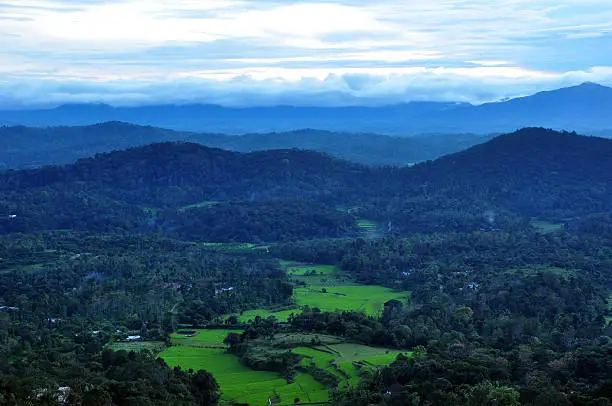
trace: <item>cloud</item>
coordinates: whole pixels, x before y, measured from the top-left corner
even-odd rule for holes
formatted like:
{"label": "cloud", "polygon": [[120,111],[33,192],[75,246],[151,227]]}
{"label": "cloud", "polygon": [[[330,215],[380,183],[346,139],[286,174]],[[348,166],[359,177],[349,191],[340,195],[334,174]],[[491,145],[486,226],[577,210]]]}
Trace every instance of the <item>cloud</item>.
{"label": "cloud", "polygon": [[3,80],[7,76],[0,73],[0,93],[5,95],[5,100],[0,99],[0,106],[6,108],[16,103],[49,106],[73,102],[99,102],[117,105],[134,105],[168,103],[208,103],[232,106],[269,105],[317,105],[326,106],[349,105],[379,105],[417,100],[436,100],[480,103],[510,96],[514,97],[589,81],[612,84],[612,68],[601,67],[583,71],[574,71],[561,74],[529,71],[520,68],[483,66],[470,68],[389,68],[373,71],[362,68],[340,68],[330,71],[326,69],[315,71],[308,69],[245,69],[231,72],[203,71],[177,76],[164,80],[136,80],[132,78],[103,81],[75,80],[64,77],[56,77],[52,80],[41,76],[14,77]]}
{"label": "cloud", "polygon": [[77,101],[105,101],[115,103],[152,103],[162,101],[203,101],[239,105],[251,103],[384,103],[417,99],[485,101],[587,80],[611,83],[607,66],[612,66],[612,8],[607,0],[498,0],[492,8],[490,0],[429,0],[425,2],[344,0],[313,1],[177,0],[4,0],[0,5],[0,90],[5,91],[2,104]]}

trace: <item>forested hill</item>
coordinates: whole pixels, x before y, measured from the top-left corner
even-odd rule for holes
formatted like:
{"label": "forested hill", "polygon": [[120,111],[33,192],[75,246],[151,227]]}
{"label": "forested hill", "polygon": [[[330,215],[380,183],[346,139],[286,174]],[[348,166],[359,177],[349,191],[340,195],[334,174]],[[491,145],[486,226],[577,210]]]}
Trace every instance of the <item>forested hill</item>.
{"label": "forested hill", "polygon": [[609,210],[612,188],[612,140],[536,128],[527,128],[511,134],[504,135],[461,152],[443,157],[433,162],[429,162],[407,171],[409,184],[427,180],[441,194],[452,196],[479,194],[479,198],[491,201],[498,205],[534,215],[555,213],[562,217],[588,212]]}
{"label": "forested hill", "polygon": [[155,143],[180,141],[197,143],[208,146],[241,152],[280,149],[300,148],[326,153],[347,160],[372,165],[404,165],[436,158],[445,154],[456,152],[489,139],[493,136],[466,134],[434,134],[406,137],[394,137],[376,134],[335,132],[307,129],[284,132],[231,135],[174,131],[154,127],[142,126],[119,122],[109,122],[82,127],[59,127],[39,128],[19,126],[0,127],[0,137],[3,147],[0,151],[0,168],[11,169],[31,168],[45,165],[73,163],[78,159],[102,153]]}
{"label": "forested hill", "polygon": [[125,202],[158,206],[179,206],[205,200],[218,200],[239,199],[258,200],[288,198],[313,198],[317,196],[339,196],[345,191],[355,191],[363,185],[368,185],[373,175],[383,176],[383,171],[333,158],[319,153],[294,149],[256,152],[244,154],[217,149],[191,143],[160,143],[104,154],[99,154],[92,158],[82,159],[71,165],[55,166],[19,171],[9,171],[0,176],[0,191],[22,191],[34,188],[63,186],[71,189],[88,190],[95,195],[103,194]]}
{"label": "forested hill", "polygon": [[[510,227],[522,218],[534,216],[556,220],[565,220],[612,209],[612,140],[532,128],[505,135],[465,151],[412,167],[371,167],[350,163],[315,152],[292,149],[241,154],[188,143],[162,143],[99,155],[65,166],[6,172],[0,175],[0,212],[19,215],[17,220],[0,222],[0,232],[28,231],[53,228],[74,228],[99,231],[119,229],[193,234],[194,230],[186,231],[187,225],[199,223],[202,230],[257,227],[267,222],[270,228],[258,234],[262,241],[277,233],[270,232],[274,226],[294,227],[297,214],[304,221],[318,214],[324,215],[318,221],[335,236],[353,228],[356,214],[388,226],[385,231],[401,232],[447,230],[472,230],[487,227]],[[339,215],[341,207],[359,209]]]}

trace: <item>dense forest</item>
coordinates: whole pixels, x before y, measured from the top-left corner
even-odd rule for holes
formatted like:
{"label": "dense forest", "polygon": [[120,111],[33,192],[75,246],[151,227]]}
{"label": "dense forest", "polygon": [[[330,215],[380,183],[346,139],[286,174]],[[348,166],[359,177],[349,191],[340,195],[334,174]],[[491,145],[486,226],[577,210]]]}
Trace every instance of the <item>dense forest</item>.
{"label": "dense forest", "polygon": [[[189,340],[198,329],[230,331],[219,343],[203,344],[204,350],[235,358],[248,370],[274,372],[289,384],[309,376],[329,390],[332,405],[609,405],[612,401],[612,357],[609,296],[612,285],[612,141],[541,129],[525,129],[437,160],[408,167],[370,167],[296,149],[241,154],[188,143],[162,143],[99,155],[69,165],[0,172],[0,405],[202,405],[231,404],[220,378],[205,368],[178,368],[157,356],[163,348],[188,351],[175,340]],[[395,351],[400,355],[377,367],[357,363],[358,380],[342,388],[342,375],[309,363],[287,342],[277,337],[305,337],[299,346],[315,350],[324,340]],[[397,299],[384,300],[379,312],[299,303],[300,297],[348,300],[348,294],[332,290],[341,282],[344,287],[397,294]],[[143,351],[125,351],[126,342],[137,339]],[[299,273],[287,264],[307,264]]]}
{"label": "dense forest", "polygon": [[[29,232],[54,229],[112,232],[117,231],[165,233],[169,236],[188,233],[191,219],[204,215],[235,217],[238,206],[257,202],[259,209],[251,208],[250,219],[263,225],[271,218],[285,219],[275,222],[286,230],[268,234],[264,239],[273,240],[281,235],[292,235],[296,238],[338,236],[338,230],[350,231],[350,219],[333,216],[330,212],[339,207],[355,208],[351,213],[386,224],[387,231],[400,233],[448,231],[472,231],[484,228],[503,229],[518,227],[524,217],[538,217],[552,221],[569,223],[582,216],[609,211],[612,200],[612,163],[608,158],[612,153],[612,141],[540,129],[525,129],[516,133],[502,136],[462,152],[408,168],[383,167],[376,168],[350,163],[309,151],[295,150],[266,151],[244,154],[219,150],[188,143],[163,143],[100,155],[63,166],[0,173],[0,212],[18,217],[0,223],[0,232]],[[280,207],[293,205],[296,200],[311,203],[331,224],[318,230],[296,230],[288,219],[291,210]],[[190,208],[208,206],[219,215]],[[221,240],[231,240],[233,232],[229,230]],[[232,218],[237,226],[244,223]]]}

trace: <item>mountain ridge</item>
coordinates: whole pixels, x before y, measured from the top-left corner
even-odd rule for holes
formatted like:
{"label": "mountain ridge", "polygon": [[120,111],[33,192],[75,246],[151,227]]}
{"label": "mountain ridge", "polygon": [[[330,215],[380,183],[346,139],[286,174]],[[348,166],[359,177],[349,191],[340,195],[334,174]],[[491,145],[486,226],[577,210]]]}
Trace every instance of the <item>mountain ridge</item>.
{"label": "mountain ridge", "polygon": [[[487,213],[495,213],[495,228],[513,227],[531,216],[559,221],[612,210],[612,140],[536,128],[528,128],[511,134],[506,134],[463,151],[410,167],[372,167],[348,162],[316,152],[294,149],[241,153],[221,150],[191,143],[160,143],[107,153],[79,160],[74,164],[0,173],[0,212],[17,213],[20,220],[0,223],[0,232],[28,232],[42,229],[73,228],[92,231],[115,230],[147,232],[159,228],[163,230],[187,229],[194,216],[214,219],[210,212],[199,212],[212,204],[219,213],[244,213],[251,204],[259,205],[248,221],[270,221],[253,216],[296,213],[281,209],[298,201],[307,210],[320,206],[332,218],[337,207],[357,207],[357,214],[383,224],[390,224],[398,233],[433,232],[441,230],[474,231],[492,226]],[[196,207],[183,213],[183,207]],[[341,218],[337,224],[348,224]]]}
{"label": "mountain ridge", "polygon": [[0,138],[5,146],[0,152],[0,167],[9,168],[23,168],[41,166],[49,164],[64,164],[99,153],[158,142],[173,141],[188,141],[219,148],[241,152],[249,152],[258,150],[295,148],[312,150],[325,153],[354,162],[375,165],[405,165],[435,158],[442,155],[460,150],[490,138],[471,134],[461,134],[451,135],[437,134],[419,137],[394,137],[378,134],[333,132],[321,130],[306,129],[276,133],[260,133],[231,136],[214,133],[181,132],[120,122],[109,122],[82,127],[61,127],[37,128],[20,126],[8,127],[0,127]]}
{"label": "mountain ridge", "polygon": [[455,133],[459,132],[490,133],[511,132],[523,127],[539,126],[549,128],[591,132],[612,127],[612,119],[608,113],[612,107],[612,88],[590,83],[568,87],[504,101],[474,105],[462,103],[434,102],[416,102],[378,107],[294,107],[290,106],[233,108],[207,104],[163,105],[132,107],[115,107],[97,104],[71,104],[52,109],[0,111],[0,124],[11,125],[19,124],[33,126],[74,125],[86,125],[109,121],[121,121],[185,131],[221,132],[231,134],[259,132],[289,131],[298,128],[313,128],[332,131],[367,132],[400,135],[434,132]]}

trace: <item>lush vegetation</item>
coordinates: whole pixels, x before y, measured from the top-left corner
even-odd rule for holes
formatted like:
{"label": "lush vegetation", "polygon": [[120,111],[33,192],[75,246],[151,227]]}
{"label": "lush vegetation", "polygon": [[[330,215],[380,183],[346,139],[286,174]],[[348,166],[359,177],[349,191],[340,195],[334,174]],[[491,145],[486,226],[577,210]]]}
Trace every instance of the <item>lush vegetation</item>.
{"label": "lush vegetation", "polygon": [[612,291],[611,141],[529,128],[464,152],[410,168],[370,168],[303,151],[271,151],[244,155],[187,144],[161,144],[98,156],[73,165],[0,173],[0,351],[0,405],[192,405],[328,402],[340,405],[607,405],[612,399],[611,309],[608,300]]}

